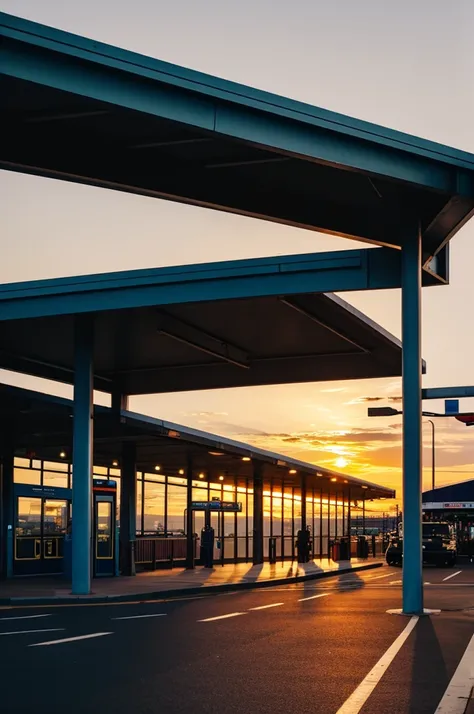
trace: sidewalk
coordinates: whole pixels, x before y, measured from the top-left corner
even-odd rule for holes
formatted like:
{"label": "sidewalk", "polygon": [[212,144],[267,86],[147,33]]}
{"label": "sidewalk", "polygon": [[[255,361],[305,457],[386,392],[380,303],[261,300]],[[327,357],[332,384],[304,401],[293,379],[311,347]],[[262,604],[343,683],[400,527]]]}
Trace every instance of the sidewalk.
{"label": "sidewalk", "polygon": [[93,602],[124,601],[132,599],[151,599],[190,594],[209,594],[244,588],[264,587],[298,582],[383,566],[383,559],[363,560],[355,558],[350,561],[315,560],[305,564],[299,564],[289,561],[272,564],[266,563],[254,566],[249,563],[243,563],[218,566],[211,570],[199,567],[193,570],[178,568],[171,570],[148,571],[139,573],[136,577],[123,577],[94,579],[92,583],[92,594],[85,596],[71,595],[70,584],[61,577],[18,578],[0,583],[0,605],[41,604],[62,604],[79,602]]}

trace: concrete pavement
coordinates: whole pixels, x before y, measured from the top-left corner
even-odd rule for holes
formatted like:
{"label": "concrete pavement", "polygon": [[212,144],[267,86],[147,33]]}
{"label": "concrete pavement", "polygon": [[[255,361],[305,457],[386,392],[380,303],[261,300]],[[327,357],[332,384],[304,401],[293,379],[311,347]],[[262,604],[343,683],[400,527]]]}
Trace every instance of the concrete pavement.
{"label": "concrete pavement", "polygon": [[[6,714],[28,714],[32,711],[75,714],[109,712],[120,714],[241,714],[337,714],[355,693],[365,696],[364,682],[406,628],[410,618],[386,615],[386,610],[400,606],[400,569],[386,568],[342,574],[333,578],[238,592],[122,604],[0,609],[0,655],[3,665],[0,710]],[[458,574],[446,580],[455,570],[425,569],[426,607],[441,608],[441,615],[419,620],[365,701],[347,711],[355,714],[434,714],[449,686],[474,632],[474,568],[462,568]]]}
{"label": "concrete pavement", "polygon": [[[274,584],[294,583],[300,581],[332,576],[342,572],[363,570],[381,566],[385,562],[381,559],[355,559],[336,562],[326,559],[314,560],[302,565],[290,560],[274,564],[266,563],[254,566],[248,563],[217,565],[212,569],[198,567],[193,570],[181,568],[141,572],[135,577],[98,578],[93,580],[93,592],[87,596],[81,596],[81,600],[104,602],[112,598],[116,601],[139,597],[144,599],[162,596],[173,596],[188,593],[198,593],[204,590],[208,592],[210,588],[222,591],[238,588],[263,587]],[[39,578],[18,578],[0,582],[0,604],[17,604],[21,601],[58,604],[77,600],[76,596],[71,595],[70,583],[61,577],[43,577]]]}

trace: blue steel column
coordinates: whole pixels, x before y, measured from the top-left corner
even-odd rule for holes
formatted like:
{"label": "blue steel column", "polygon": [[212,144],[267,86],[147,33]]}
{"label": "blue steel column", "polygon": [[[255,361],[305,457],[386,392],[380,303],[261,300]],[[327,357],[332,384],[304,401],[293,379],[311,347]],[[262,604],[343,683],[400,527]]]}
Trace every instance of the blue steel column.
{"label": "blue steel column", "polygon": [[263,564],[264,560],[263,531],[263,486],[264,464],[254,459],[253,464],[253,553],[253,565]]}
{"label": "blue steel column", "polygon": [[418,228],[416,234],[408,237],[402,248],[402,334],[403,354],[402,359],[403,391],[403,613],[408,614],[423,614],[422,546],[421,463],[421,432],[422,414],[421,391],[421,236]]}
{"label": "blue steel column", "polygon": [[193,463],[191,454],[187,453],[186,469],[187,491],[186,524],[186,569],[195,569],[195,542],[193,529],[194,521],[192,507],[192,491]]}
{"label": "blue steel column", "polygon": [[15,525],[13,521],[14,517],[14,497],[13,493],[14,481],[14,449],[13,436],[7,432],[4,435],[5,441],[3,445],[0,464],[0,575],[0,579],[13,577],[13,542]]}
{"label": "blue steel column", "polygon": [[91,589],[91,530],[92,508],[92,460],[93,438],[93,323],[90,316],[80,316],[76,317],[75,333],[74,390],[73,449],[73,492],[72,515],[72,593],[78,595],[89,594]]}
{"label": "blue steel column", "polygon": [[124,442],[122,446],[121,473],[120,514],[120,565],[122,575],[131,576],[136,576],[135,558],[136,522],[137,490],[136,457],[136,445],[132,442]]}

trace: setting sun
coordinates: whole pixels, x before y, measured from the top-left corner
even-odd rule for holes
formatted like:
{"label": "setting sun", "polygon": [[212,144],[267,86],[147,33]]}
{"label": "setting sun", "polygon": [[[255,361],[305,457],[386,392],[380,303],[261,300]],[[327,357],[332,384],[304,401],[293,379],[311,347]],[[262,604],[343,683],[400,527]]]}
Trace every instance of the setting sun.
{"label": "setting sun", "polygon": [[335,461],[335,466],[338,468],[343,468],[347,466],[349,462],[344,457],[340,456]]}

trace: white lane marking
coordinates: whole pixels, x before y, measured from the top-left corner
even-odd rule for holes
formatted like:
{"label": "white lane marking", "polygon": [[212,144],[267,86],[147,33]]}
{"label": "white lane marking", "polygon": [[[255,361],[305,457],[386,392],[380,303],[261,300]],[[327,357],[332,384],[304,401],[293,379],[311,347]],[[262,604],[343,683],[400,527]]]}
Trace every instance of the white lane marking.
{"label": "white lane marking", "polygon": [[127,620],[136,619],[147,618],[162,617],[166,616],[166,613],[159,613],[157,614],[144,614],[140,615],[128,616],[116,617],[110,619],[112,620]]}
{"label": "white lane marking", "polygon": [[200,620],[197,621],[199,622],[210,622],[218,620],[230,618],[246,614],[247,613],[241,612],[233,612],[235,613],[231,613],[219,616],[212,617]]}
{"label": "white lane marking", "polygon": [[462,573],[462,571],[458,571],[454,573],[453,573],[448,576],[444,578],[443,578],[442,582],[446,581]]}
{"label": "white lane marking", "polygon": [[100,637],[106,635],[114,634],[111,632],[100,632],[96,633],[68,638],[61,639],[36,643],[29,645],[29,647],[45,646],[54,645],[70,642],[88,639]]}
{"label": "white lane marking", "polygon": [[51,632],[64,631],[65,628],[47,628],[49,629],[44,629],[28,630],[20,631],[2,632],[1,631],[0,636],[26,634],[44,632]]}
{"label": "white lane marking", "polygon": [[372,577],[366,579],[371,581],[383,578],[391,577],[395,574],[393,573],[387,573],[389,574],[380,575],[373,577]]}
{"label": "white lane marking", "polygon": [[474,635],[473,635],[455,672],[435,713],[436,714],[464,714],[474,685]]}
{"label": "white lane marking", "polygon": [[329,593],[322,593],[307,597],[299,599],[298,602],[302,602],[305,601],[323,597],[328,596],[332,593],[327,592]]}
{"label": "white lane marking", "polygon": [[254,611],[256,611],[271,608],[279,606],[281,606],[285,603],[281,602],[278,602],[280,603],[274,603],[260,606],[252,608],[249,608],[249,610]]}
{"label": "white lane marking", "polygon": [[36,615],[22,616],[4,617],[0,618],[0,621],[18,620],[29,619],[42,618],[51,616],[51,614],[34,614]]}
{"label": "white lane marking", "polygon": [[367,675],[342,706],[338,710],[335,714],[358,714],[384,674],[418,622],[418,616],[413,616],[404,629]]}

